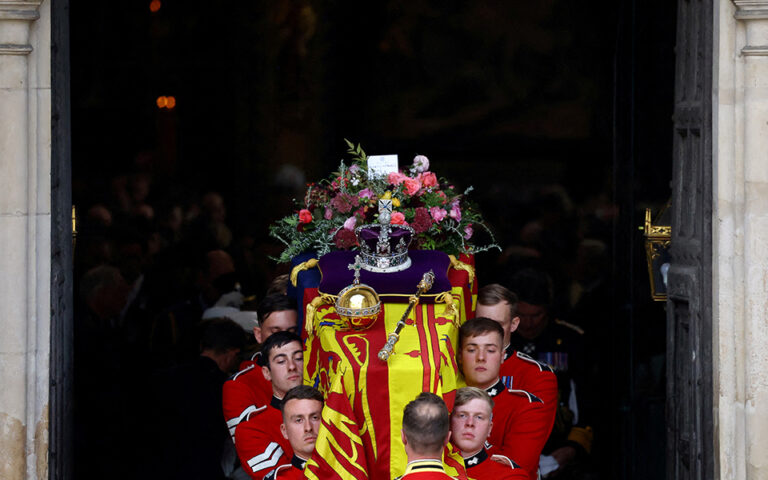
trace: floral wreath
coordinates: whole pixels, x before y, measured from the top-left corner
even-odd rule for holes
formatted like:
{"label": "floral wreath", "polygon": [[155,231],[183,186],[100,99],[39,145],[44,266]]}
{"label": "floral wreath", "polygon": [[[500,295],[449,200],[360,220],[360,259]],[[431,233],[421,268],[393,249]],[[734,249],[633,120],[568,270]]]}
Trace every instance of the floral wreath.
{"label": "floral wreath", "polygon": [[[342,159],[339,170],[326,179],[308,185],[302,202],[296,202],[299,211],[279,220],[269,227],[270,235],[282,242],[286,247],[276,261],[283,263],[304,252],[314,251],[320,256],[334,250],[352,250],[359,244],[354,231],[357,226],[376,222],[379,199],[392,199],[391,223],[409,225],[415,232],[410,248],[426,250],[439,250],[452,255],[479,253],[493,248],[500,249],[475,204],[465,198],[473,190],[471,186],[459,194],[454,185],[430,171],[430,161],[425,155],[416,155],[411,166],[407,169],[377,177],[368,177],[368,158],[362,148],[345,139],[352,160],[348,168]],[[477,227],[489,232],[491,243],[477,246],[471,242]]]}

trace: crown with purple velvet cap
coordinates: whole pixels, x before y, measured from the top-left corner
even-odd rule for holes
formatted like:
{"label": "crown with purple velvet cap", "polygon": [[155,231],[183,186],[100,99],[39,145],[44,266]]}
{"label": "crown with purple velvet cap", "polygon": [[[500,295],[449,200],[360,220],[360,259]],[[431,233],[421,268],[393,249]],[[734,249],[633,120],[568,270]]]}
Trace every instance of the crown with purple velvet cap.
{"label": "crown with purple velvet cap", "polygon": [[391,224],[392,199],[379,199],[379,209],[378,224],[363,225],[355,229],[358,241],[361,259],[361,268],[368,271],[380,273],[388,273],[401,271],[410,267],[411,261],[408,255],[408,249],[415,231],[408,225]]}

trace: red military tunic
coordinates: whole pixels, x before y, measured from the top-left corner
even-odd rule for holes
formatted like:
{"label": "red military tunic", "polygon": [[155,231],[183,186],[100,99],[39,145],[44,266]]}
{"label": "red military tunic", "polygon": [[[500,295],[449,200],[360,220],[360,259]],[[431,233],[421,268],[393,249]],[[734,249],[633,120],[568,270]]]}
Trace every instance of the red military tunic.
{"label": "red military tunic", "polygon": [[553,419],[551,408],[536,396],[523,390],[506,389],[505,385],[500,381],[485,391],[493,398],[494,403],[493,414],[493,427],[488,440],[491,446],[490,453],[503,455],[511,459],[527,471],[531,479],[536,479],[538,472],[539,457],[552,429]]}
{"label": "red military tunic", "polygon": [[241,422],[235,432],[235,446],[243,468],[252,478],[260,480],[279,465],[288,463],[293,453],[290,444],[283,436],[280,429],[282,421],[282,414],[279,409],[280,401],[273,396],[270,404],[249,415],[245,421]]}
{"label": "red military tunic", "polygon": [[264,480],[297,480],[304,479],[304,469],[306,465],[306,460],[302,459],[295,454],[294,453],[290,464],[281,465],[264,477]]}
{"label": "red military tunic", "polygon": [[505,351],[505,358],[500,370],[500,376],[507,389],[523,390],[536,396],[552,409],[553,420],[558,401],[558,387],[557,378],[550,366],[539,362],[527,355],[508,346]]}
{"label": "red military tunic", "polygon": [[408,463],[404,475],[398,478],[400,480],[454,480],[453,477],[449,476],[445,471],[441,460],[433,459],[426,460],[416,460]]}
{"label": "red military tunic", "polygon": [[467,474],[470,480],[527,480],[529,476],[528,472],[519,466],[515,466],[514,462],[512,462],[513,466],[502,464],[491,459],[486,449],[482,449],[480,452],[470,457],[464,458]]}
{"label": "red military tunic", "polygon": [[224,383],[222,395],[222,403],[223,413],[231,436],[235,441],[235,430],[238,424],[251,414],[269,403],[272,395],[272,384],[264,378],[261,367],[257,365],[254,361],[229,379]]}

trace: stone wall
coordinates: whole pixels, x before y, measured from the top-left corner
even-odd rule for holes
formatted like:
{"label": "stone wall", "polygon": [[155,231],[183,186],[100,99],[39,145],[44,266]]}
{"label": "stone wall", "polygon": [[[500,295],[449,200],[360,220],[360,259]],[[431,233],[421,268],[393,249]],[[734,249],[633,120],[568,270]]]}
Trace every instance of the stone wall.
{"label": "stone wall", "polygon": [[0,304],[3,308],[0,317],[0,476],[3,480],[46,479],[48,459],[48,411],[50,331],[50,135],[51,128],[50,47],[50,1],[16,1],[0,0]]}
{"label": "stone wall", "polygon": [[768,147],[768,0],[719,0],[715,9],[715,66],[713,128],[716,141],[714,145],[714,278],[714,349],[716,447],[719,452],[718,469],[720,479],[768,479]]}

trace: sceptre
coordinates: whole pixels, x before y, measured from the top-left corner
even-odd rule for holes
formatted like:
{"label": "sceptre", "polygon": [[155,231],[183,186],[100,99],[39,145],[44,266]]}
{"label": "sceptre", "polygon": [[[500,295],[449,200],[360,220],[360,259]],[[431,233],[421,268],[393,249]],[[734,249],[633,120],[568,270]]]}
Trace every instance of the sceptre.
{"label": "sceptre", "polygon": [[433,271],[431,270],[424,274],[421,280],[417,286],[417,292],[409,298],[409,303],[401,318],[396,325],[395,331],[389,334],[387,342],[378,354],[378,358],[383,361],[387,361],[391,355],[395,345],[399,339],[400,333],[406,324],[406,321],[413,308],[418,304],[420,296],[431,289],[435,278]]}

